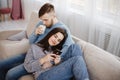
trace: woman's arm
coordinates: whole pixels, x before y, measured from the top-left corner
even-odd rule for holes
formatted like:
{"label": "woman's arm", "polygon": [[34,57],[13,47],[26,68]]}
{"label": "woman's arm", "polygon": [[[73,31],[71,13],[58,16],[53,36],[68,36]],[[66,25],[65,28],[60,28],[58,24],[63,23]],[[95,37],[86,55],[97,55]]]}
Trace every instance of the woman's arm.
{"label": "woman's arm", "polygon": [[25,69],[29,72],[35,72],[41,69],[42,68],[42,64],[41,64],[39,59],[34,59],[33,50],[32,46],[28,51],[26,55],[25,62],[24,60],[24,65]]}
{"label": "woman's arm", "polygon": [[[34,45],[32,45],[30,49],[28,51],[26,55],[25,62],[24,60],[24,65],[25,69],[29,72],[34,72],[44,69],[51,67],[53,65],[48,64],[48,62],[51,62],[49,61],[54,60],[54,57],[51,57],[56,55],[54,54],[48,54],[44,56],[42,56],[38,55],[40,50],[41,50],[41,49],[37,47]],[[34,56],[38,56],[40,58],[37,59],[36,60]],[[42,55],[42,50],[41,52]]]}

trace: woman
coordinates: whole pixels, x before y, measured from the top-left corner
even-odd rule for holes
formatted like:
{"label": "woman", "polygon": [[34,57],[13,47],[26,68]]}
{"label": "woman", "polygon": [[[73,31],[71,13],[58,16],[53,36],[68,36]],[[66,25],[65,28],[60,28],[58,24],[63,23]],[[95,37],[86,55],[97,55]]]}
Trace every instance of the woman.
{"label": "woman", "polygon": [[60,54],[59,56],[59,52],[62,48],[62,44],[63,45],[67,36],[66,31],[60,28],[55,28],[42,40],[36,44],[31,45],[31,46],[27,53],[24,64],[25,69],[30,73],[33,73],[35,77],[36,80],[69,80],[74,76],[76,80],[89,80],[89,78],[86,66],[84,60],[83,60],[81,51],[78,45],[74,44],[70,46],[66,54],[61,58]]}

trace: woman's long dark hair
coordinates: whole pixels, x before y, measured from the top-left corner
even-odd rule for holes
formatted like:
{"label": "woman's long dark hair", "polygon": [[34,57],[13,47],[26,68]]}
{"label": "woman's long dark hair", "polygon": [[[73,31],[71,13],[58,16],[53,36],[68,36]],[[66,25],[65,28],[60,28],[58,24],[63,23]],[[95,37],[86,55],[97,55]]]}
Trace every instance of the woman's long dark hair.
{"label": "woman's long dark hair", "polygon": [[64,35],[64,39],[57,45],[55,46],[51,46],[52,51],[59,50],[61,50],[63,45],[64,44],[67,37],[67,34],[65,30],[61,28],[55,28],[49,32],[44,38],[37,43],[38,46],[44,48],[44,50],[49,50],[49,46],[50,46],[48,42],[48,40],[50,37],[58,32],[62,33]]}

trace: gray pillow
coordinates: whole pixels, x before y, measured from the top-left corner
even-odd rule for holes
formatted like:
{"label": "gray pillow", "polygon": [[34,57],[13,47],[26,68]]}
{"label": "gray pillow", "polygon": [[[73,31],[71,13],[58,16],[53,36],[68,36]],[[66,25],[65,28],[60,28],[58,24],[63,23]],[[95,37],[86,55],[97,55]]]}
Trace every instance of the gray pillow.
{"label": "gray pillow", "polygon": [[21,31],[21,32],[11,36],[7,38],[7,40],[18,41],[22,40],[23,38],[27,38],[26,31],[24,30],[25,31]]}

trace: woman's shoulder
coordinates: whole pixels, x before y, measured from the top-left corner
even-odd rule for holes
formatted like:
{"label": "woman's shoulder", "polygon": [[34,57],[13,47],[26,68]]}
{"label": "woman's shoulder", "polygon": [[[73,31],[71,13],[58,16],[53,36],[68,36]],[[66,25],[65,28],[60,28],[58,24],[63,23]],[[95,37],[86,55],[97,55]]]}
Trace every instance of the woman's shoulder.
{"label": "woman's shoulder", "polygon": [[37,55],[35,54],[39,53],[42,53],[43,52],[43,48],[39,46],[36,44],[31,44],[32,55],[33,54]]}
{"label": "woman's shoulder", "polygon": [[34,49],[38,48],[42,48],[40,47],[36,44],[31,44],[31,48],[33,49],[36,48]]}

